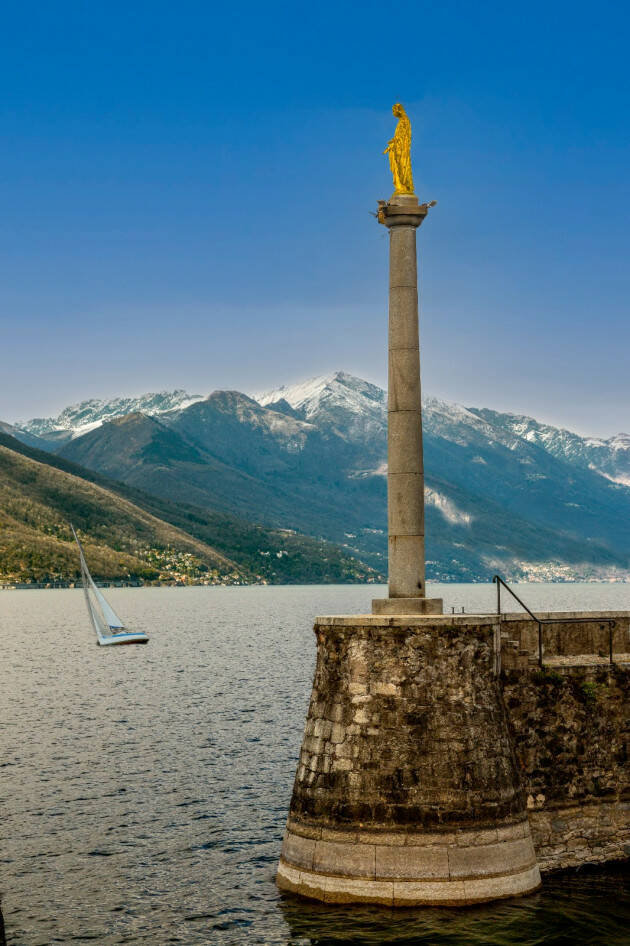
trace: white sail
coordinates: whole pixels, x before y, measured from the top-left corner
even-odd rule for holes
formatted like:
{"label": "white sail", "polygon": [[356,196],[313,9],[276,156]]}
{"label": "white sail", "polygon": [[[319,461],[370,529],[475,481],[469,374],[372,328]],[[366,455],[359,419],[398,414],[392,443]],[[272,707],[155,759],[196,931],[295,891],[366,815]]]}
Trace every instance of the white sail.
{"label": "white sail", "polygon": [[109,633],[109,629],[103,615],[99,614],[98,608],[94,606],[93,602],[90,596],[91,584],[93,584],[90,574],[82,554],[81,555],[81,560],[82,582],[87,608],[95,631],[99,642]]}
{"label": "white sail", "polygon": [[80,541],[72,524],[71,528],[79,550],[83,589],[87,607],[99,644],[126,643],[146,643],[148,639],[147,635],[142,632],[126,632],[125,626],[94,582],[88,568]]}
{"label": "white sail", "polygon": [[105,619],[110,629],[121,629],[125,627],[123,623],[92,580],[90,575],[90,580],[92,583],[92,589],[100,605]]}

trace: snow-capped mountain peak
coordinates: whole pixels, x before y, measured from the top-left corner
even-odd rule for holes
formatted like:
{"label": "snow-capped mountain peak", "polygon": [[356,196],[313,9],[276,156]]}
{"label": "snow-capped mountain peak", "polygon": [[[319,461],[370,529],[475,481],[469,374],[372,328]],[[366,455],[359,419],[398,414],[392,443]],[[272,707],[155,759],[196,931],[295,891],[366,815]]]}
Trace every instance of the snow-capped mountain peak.
{"label": "snow-capped mountain peak", "polygon": [[372,451],[374,445],[380,442],[385,432],[387,420],[386,395],[382,388],[342,371],[337,371],[329,375],[319,376],[298,384],[285,386],[254,396],[262,406],[273,407],[284,401],[304,420],[314,423],[349,442],[367,447]]}
{"label": "snow-capped mountain peak", "polygon": [[511,433],[524,441],[542,448],[553,456],[584,468],[598,471],[612,481],[626,486],[630,486],[630,435],[623,433],[617,434],[609,438],[583,437],[569,430],[540,422],[529,416],[500,413],[486,409],[472,409],[473,413],[498,429]]}
{"label": "snow-capped mountain peak", "polygon": [[[301,412],[306,419],[334,406],[359,415],[369,413],[386,421],[386,390],[340,370],[329,375],[318,376],[301,383],[282,386],[266,393],[252,395],[262,406],[272,406],[284,400],[294,410]],[[456,403],[443,401],[433,397],[424,397],[423,402],[424,413],[431,417],[434,423],[462,424],[487,429],[489,425],[466,407]]]}
{"label": "snow-capped mountain peak", "polygon": [[266,406],[285,400],[293,409],[302,411],[307,418],[321,408],[323,402],[333,402],[348,409],[354,409],[360,412],[366,408],[366,402],[379,406],[384,404],[385,396],[384,392],[380,387],[341,371],[337,371],[328,375],[318,376],[293,385],[284,385],[274,390],[253,396],[261,405]]}
{"label": "snow-capped mountain peak", "polygon": [[627,450],[630,451],[630,435],[626,433],[620,432],[609,439],[607,442],[609,448],[615,451]]}
{"label": "snow-capped mountain peak", "polygon": [[199,395],[191,395],[183,390],[152,392],[135,397],[120,397],[109,400],[89,399],[67,407],[57,417],[35,418],[24,423],[15,425],[18,429],[43,438],[68,434],[74,439],[98,427],[103,423],[128,414],[140,412],[153,416],[177,409],[181,410],[203,398]]}
{"label": "snow-capped mountain peak", "polygon": [[263,406],[269,405],[284,400],[294,409],[299,410],[303,408],[305,404],[318,400],[327,386],[334,381],[337,373],[315,377],[303,382],[292,385],[284,385],[270,391],[262,393],[256,393],[251,396]]}

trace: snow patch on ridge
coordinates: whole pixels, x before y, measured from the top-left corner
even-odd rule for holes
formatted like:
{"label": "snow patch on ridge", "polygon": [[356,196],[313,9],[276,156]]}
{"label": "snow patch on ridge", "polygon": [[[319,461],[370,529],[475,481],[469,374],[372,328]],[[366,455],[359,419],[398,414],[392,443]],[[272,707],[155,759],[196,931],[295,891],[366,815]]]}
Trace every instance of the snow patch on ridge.
{"label": "snow patch on ridge", "polygon": [[459,509],[453,501],[443,494],[431,487],[425,486],[425,501],[427,505],[432,506],[438,510],[449,523],[456,525],[461,525],[470,526],[473,520],[473,516]]}

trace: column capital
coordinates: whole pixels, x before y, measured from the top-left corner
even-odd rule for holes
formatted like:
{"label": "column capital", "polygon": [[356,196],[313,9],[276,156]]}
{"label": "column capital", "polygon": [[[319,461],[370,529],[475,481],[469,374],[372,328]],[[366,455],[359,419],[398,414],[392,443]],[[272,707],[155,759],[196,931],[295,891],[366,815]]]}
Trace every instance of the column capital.
{"label": "column capital", "polygon": [[418,199],[415,195],[394,194],[389,201],[382,200],[378,201],[377,221],[389,228],[397,226],[412,226],[417,229],[426,217],[430,208],[436,205],[437,201],[419,204]]}

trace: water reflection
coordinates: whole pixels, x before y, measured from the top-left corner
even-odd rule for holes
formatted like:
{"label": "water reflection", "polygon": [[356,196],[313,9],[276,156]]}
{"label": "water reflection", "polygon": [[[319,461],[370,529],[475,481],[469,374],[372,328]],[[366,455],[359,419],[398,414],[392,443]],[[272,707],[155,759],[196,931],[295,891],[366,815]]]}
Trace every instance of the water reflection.
{"label": "water reflection", "polygon": [[439,908],[391,910],[377,907],[331,906],[303,900],[291,895],[283,895],[279,904],[290,935],[288,942],[293,946],[368,946],[375,944],[449,946],[570,946],[628,946],[630,923],[630,870],[625,866],[598,871],[562,874],[546,878],[541,891],[527,897],[460,910]]}

